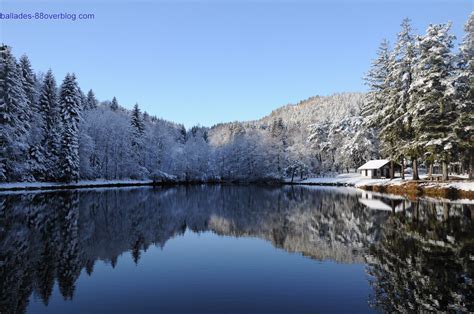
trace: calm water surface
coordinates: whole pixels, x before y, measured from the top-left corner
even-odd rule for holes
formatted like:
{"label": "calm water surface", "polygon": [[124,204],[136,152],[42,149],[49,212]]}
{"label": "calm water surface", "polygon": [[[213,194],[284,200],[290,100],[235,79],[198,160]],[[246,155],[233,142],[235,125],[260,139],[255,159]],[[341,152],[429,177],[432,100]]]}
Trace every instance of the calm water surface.
{"label": "calm water surface", "polygon": [[0,313],[325,313],[329,312],[364,313],[369,312],[474,311],[473,275],[474,271],[474,209],[472,205],[415,200],[376,195],[345,188],[322,188],[290,187],[276,188],[232,186],[193,186],[195,187],[110,189],[0,194]]}

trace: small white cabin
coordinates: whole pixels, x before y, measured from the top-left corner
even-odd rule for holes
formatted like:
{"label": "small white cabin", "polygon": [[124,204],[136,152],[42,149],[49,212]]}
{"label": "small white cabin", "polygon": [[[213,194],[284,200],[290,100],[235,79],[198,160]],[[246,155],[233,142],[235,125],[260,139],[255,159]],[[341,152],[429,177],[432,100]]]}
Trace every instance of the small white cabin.
{"label": "small white cabin", "polygon": [[[371,178],[390,178],[390,160],[386,159],[381,159],[379,160],[371,160],[365,163],[365,164],[358,168],[358,172],[364,177]],[[393,162],[394,164],[394,171],[400,171],[401,166],[397,163]]]}

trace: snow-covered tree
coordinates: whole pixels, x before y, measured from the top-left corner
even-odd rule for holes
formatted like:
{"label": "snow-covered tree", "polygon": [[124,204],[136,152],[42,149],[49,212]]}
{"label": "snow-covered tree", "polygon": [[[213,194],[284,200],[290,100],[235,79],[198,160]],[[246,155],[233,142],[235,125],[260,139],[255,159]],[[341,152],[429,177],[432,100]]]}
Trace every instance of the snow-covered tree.
{"label": "snow-covered tree", "polygon": [[[396,140],[393,136],[397,134],[392,131],[401,123],[392,123],[397,114],[400,115],[400,111],[394,103],[390,101],[390,97],[394,83],[392,80],[392,75],[391,71],[394,66],[394,62],[397,52],[390,52],[389,43],[385,38],[381,43],[377,52],[377,56],[373,62],[369,71],[365,77],[366,85],[370,88],[361,107],[361,115],[365,118],[359,134],[371,134],[380,137],[379,132],[384,140],[382,144],[372,146],[379,148],[380,152],[375,153],[370,153],[364,157],[372,156],[382,154],[384,157],[396,155]],[[357,148],[354,152],[355,156],[359,154]],[[357,158],[358,162],[360,162],[360,158]]]}
{"label": "snow-covered tree", "polygon": [[45,179],[55,180],[59,178],[58,168],[58,164],[61,147],[61,125],[59,101],[58,99],[56,82],[53,74],[51,70],[48,70],[43,80],[43,84],[40,93],[38,106],[41,117],[42,129],[42,141],[41,141],[43,150],[45,174],[44,175]]}
{"label": "snow-covered tree", "polygon": [[381,114],[385,108],[387,96],[389,92],[389,83],[388,79],[390,66],[390,54],[389,43],[387,40],[383,40],[378,49],[376,58],[372,63],[370,70],[364,78],[367,86],[369,87],[369,91],[366,96],[366,100],[363,107],[361,109],[361,114],[366,117],[367,123],[370,127],[378,124],[382,118]]}
{"label": "snow-covered tree", "polygon": [[131,118],[130,122],[132,129],[132,139],[131,143],[132,147],[132,150],[134,154],[134,158],[133,158],[137,165],[137,171],[136,178],[142,178],[147,176],[149,172],[145,167],[146,161],[145,159],[146,155],[144,154],[145,144],[144,138],[145,130],[145,125],[142,114],[137,103],[135,105],[131,113]]}
{"label": "snow-covered tree", "polygon": [[110,107],[113,111],[117,111],[119,109],[119,105],[117,100],[116,97],[113,97]]}
{"label": "snow-covered tree", "polygon": [[29,176],[25,171],[26,165],[25,154],[28,148],[26,141],[27,133],[29,129],[28,108],[28,99],[23,88],[22,77],[14,57],[11,52],[10,46],[2,45],[0,47],[0,181],[13,180],[21,180]]}
{"label": "snow-covered tree", "polygon": [[469,169],[469,178],[473,180],[474,170],[474,114],[473,116],[474,108],[474,13],[471,13],[465,26],[465,36],[461,44],[457,60],[455,75],[456,99],[456,108],[458,117],[454,125],[454,130],[457,135],[459,142],[459,150],[458,155],[463,163],[467,162]]}
{"label": "snow-covered tree", "polygon": [[145,126],[141,112],[137,103],[135,105],[132,111],[131,120],[131,124],[134,129],[134,131],[137,136],[141,136],[143,135],[145,130]]}
{"label": "snow-covered tree", "polygon": [[88,110],[97,108],[98,104],[98,100],[96,98],[94,93],[92,89],[91,88],[87,94],[87,108]]}
{"label": "snow-covered tree", "polygon": [[19,65],[21,76],[23,88],[27,97],[28,105],[29,108],[35,108],[37,100],[36,90],[35,85],[36,87],[36,78],[33,72],[29,59],[26,55],[22,55],[19,60]]}
{"label": "snow-covered tree", "polygon": [[59,99],[60,105],[60,114],[62,125],[62,134],[61,149],[59,157],[61,174],[60,175],[60,179],[66,182],[77,181],[79,178],[79,166],[80,162],[79,155],[79,128],[81,105],[81,96],[77,84],[75,74],[67,74],[61,86]]}
{"label": "snow-covered tree", "polygon": [[[415,38],[412,32],[411,23],[409,19],[404,19],[401,25],[402,29],[398,35],[397,41],[389,59],[389,73],[387,79],[388,92],[386,96],[386,105],[381,113],[382,117],[380,121],[382,126],[379,133],[384,145],[382,147],[384,155],[391,157],[393,159],[400,159],[403,169],[404,163],[404,154],[403,147],[408,141],[412,140],[412,133],[409,128],[407,116],[407,110],[410,98],[409,91],[413,81],[413,76],[414,66],[416,59]],[[391,172],[392,178],[394,172],[392,167]],[[402,178],[404,172],[402,168]]]}
{"label": "snow-covered tree", "polygon": [[282,175],[286,166],[286,158],[285,154],[287,143],[287,131],[284,123],[282,118],[278,118],[273,120],[269,127],[269,132],[271,137],[271,141],[272,145],[270,153],[274,153],[274,156],[269,157],[274,161],[275,174]]}
{"label": "snow-covered tree", "polygon": [[414,138],[408,145],[408,150],[415,162],[414,171],[416,167],[416,158],[425,152],[433,153],[441,162],[443,166],[443,179],[447,180],[448,174],[447,163],[452,158],[458,144],[457,137],[453,130],[457,115],[454,100],[454,86],[453,82],[454,60],[452,50],[454,36],[449,33],[450,24],[429,25],[425,36],[418,37],[417,48],[421,52],[414,68],[414,80],[410,89],[411,99],[408,111],[412,120],[410,124],[413,131]]}
{"label": "snow-covered tree", "polygon": [[23,88],[27,101],[27,111],[28,115],[26,117],[29,127],[26,142],[28,148],[27,159],[27,166],[29,173],[35,177],[35,178],[44,179],[45,168],[44,167],[44,150],[41,143],[42,137],[42,121],[38,105],[38,92],[37,87],[38,85],[36,77],[33,72],[30,61],[26,55],[23,55],[19,60],[19,66]]}

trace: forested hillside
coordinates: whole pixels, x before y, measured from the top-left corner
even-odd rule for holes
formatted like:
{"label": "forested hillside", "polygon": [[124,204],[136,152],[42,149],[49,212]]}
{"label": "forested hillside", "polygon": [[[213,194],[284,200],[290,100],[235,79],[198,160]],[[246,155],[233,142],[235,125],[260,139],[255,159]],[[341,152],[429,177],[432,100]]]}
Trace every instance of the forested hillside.
{"label": "forested hillside", "polygon": [[162,178],[171,173],[182,180],[194,181],[209,180],[241,180],[245,181],[279,179],[287,175],[305,175],[354,167],[369,156],[369,142],[361,137],[361,156],[357,157],[351,149],[354,144],[353,134],[360,130],[362,118],[358,115],[365,95],[356,93],[339,94],[327,97],[314,97],[298,104],[285,106],[258,121],[220,124],[210,128],[197,126],[187,130],[181,125],[163,120],[142,112],[137,103],[130,111],[121,106],[115,97],[110,101],[99,102],[91,89],[86,95],[81,89],[74,74],[68,74],[59,87],[52,72],[35,74],[27,56],[22,56],[17,63],[8,45],[1,47],[3,65],[3,98],[2,143],[0,177],[2,181],[75,181],[81,179],[128,179]]}
{"label": "forested hillside", "polygon": [[473,35],[474,19],[472,13],[465,28],[466,34],[458,50],[454,50],[454,38],[449,32],[450,24],[429,25],[425,35],[417,36],[412,32],[409,20],[404,20],[393,49],[384,41],[366,77],[369,93],[341,93],[325,97],[317,96],[293,105],[287,105],[256,121],[219,124],[210,128],[197,126],[187,130],[182,125],[166,121],[142,112],[136,103],[131,111],[121,105],[117,99],[98,101],[92,91],[82,91],[74,74],[68,74],[58,86],[51,69],[44,74],[33,69],[27,56],[16,59],[7,44],[0,47],[0,182],[33,181],[56,181],[69,182],[84,179],[153,179],[168,178],[170,174],[187,181],[223,180],[234,181],[276,180],[345,171],[357,167],[370,158],[388,157],[412,164],[416,179],[418,163],[425,163],[429,169],[437,162],[443,164],[443,173],[447,179],[449,163],[456,162],[461,170],[468,169],[472,177],[474,148],[473,141]]}

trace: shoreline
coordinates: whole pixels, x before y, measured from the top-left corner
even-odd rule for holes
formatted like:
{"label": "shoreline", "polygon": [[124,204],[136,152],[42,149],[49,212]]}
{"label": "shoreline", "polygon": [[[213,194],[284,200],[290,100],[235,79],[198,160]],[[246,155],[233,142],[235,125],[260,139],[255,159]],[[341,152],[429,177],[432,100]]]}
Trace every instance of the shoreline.
{"label": "shoreline", "polygon": [[144,181],[134,180],[115,181],[113,180],[109,182],[107,181],[89,181],[74,183],[67,183],[45,182],[24,182],[10,183],[0,184],[0,192],[15,191],[28,191],[45,190],[43,191],[58,190],[80,189],[91,188],[116,187],[150,186],[165,185],[171,183],[160,183],[148,180]]}
{"label": "shoreline", "polygon": [[469,180],[461,183],[465,185],[473,185],[466,189],[459,188],[455,185],[460,181],[436,182],[426,181],[422,180],[416,181],[407,180],[403,181],[395,181],[387,179],[380,179],[379,182],[370,182],[375,180],[366,180],[358,181],[350,180],[346,177],[328,177],[326,178],[315,178],[292,182],[285,181],[281,182],[232,182],[224,181],[220,182],[214,181],[168,181],[138,180],[118,180],[80,181],[76,183],[34,182],[21,182],[0,184],[0,192],[19,191],[38,191],[65,190],[99,188],[130,187],[149,186],[153,187],[158,186],[173,186],[186,185],[209,184],[243,184],[288,185],[317,186],[352,187],[373,192],[400,195],[410,198],[414,198],[422,196],[451,199],[451,200],[462,199],[474,200],[474,182]]}
{"label": "shoreline", "polygon": [[369,191],[401,195],[411,198],[425,196],[439,198],[444,198],[452,200],[461,199],[465,199],[474,200],[474,191],[460,189],[453,187],[446,187],[441,185],[437,185],[426,181],[410,181],[400,185],[373,185],[359,186],[359,188]]}
{"label": "shoreline", "polygon": [[380,193],[400,195],[409,198],[414,198],[424,196],[428,197],[441,198],[452,200],[463,199],[474,200],[474,181],[455,181],[437,182],[422,180],[413,181],[409,179],[404,180],[398,179],[360,180],[360,182],[351,180],[337,180],[337,178],[315,178],[297,182],[287,183],[294,185],[329,186],[342,186],[353,187],[368,191]]}

